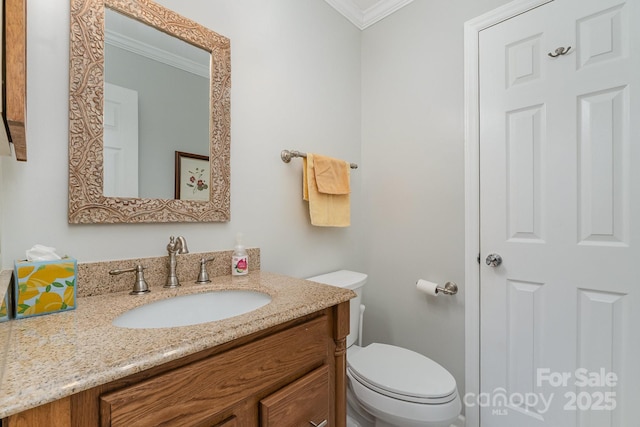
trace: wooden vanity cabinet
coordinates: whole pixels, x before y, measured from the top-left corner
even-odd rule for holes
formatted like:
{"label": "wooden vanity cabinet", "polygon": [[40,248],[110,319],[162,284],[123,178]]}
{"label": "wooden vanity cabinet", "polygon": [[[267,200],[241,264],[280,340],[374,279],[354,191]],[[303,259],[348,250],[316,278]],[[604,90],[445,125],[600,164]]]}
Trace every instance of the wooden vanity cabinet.
{"label": "wooden vanity cabinet", "polygon": [[346,423],[346,338],[349,326],[349,306],[347,302],[301,318],[176,361],[71,396],[10,417],[5,420],[7,427],[22,427],[51,426],[52,415],[56,420],[55,427],[192,426],[203,427],[304,426],[321,425],[343,427]]}

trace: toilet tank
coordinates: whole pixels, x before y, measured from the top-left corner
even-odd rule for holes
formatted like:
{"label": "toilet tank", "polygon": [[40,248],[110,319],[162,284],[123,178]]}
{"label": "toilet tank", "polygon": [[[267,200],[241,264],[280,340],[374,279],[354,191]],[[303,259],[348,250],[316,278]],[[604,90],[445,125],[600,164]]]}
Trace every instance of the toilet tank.
{"label": "toilet tank", "polygon": [[352,290],[356,293],[356,297],[350,300],[350,333],[347,337],[347,346],[349,347],[356,342],[358,337],[360,316],[360,307],[362,299],[362,290],[368,276],[366,274],[347,270],[341,270],[312,277],[305,279],[312,281],[342,288],[346,288]]}

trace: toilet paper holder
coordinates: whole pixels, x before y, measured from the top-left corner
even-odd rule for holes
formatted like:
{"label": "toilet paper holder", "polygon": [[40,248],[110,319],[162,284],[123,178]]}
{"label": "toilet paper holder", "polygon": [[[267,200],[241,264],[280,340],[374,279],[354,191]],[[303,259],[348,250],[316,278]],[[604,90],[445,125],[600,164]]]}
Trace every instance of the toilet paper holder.
{"label": "toilet paper holder", "polygon": [[437,296],[440,294],[451,295],[455,295],[458,291],[458,287],[456,283],[452,282],[446,282],[444,286],[438,285],[437,283],[428,281],[423,279],[419,279],[416,283],[416,286],[418,290],[432,296]]}
{"label": "toilet paper holder", "polygon": [[452,282],[446,282],[444,286],[445,287],[439,286],[435,289],[438,293],[442,293],[446,295],[453,295],[457,294],[458,290],[458,287],[456,283]]}

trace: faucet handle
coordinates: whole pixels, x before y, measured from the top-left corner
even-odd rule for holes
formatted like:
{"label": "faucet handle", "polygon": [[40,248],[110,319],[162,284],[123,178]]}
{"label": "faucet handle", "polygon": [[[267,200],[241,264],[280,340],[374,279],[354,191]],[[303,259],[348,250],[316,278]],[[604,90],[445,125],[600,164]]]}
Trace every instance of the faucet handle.
{"label": "faucet handle", "polygon": [[214,257],[208,259],[202,258],[200,261],[200,271],[197,279],[195,283],[201,284],[203,283],[207,283],[211,282],[211,281],[206,270],[206,263],[212,261],[216,258]]}
{"label": "faucet handle", "polygon": [[133,289],[130,293],[132,295],[142,295],[150,292],[148,285],[144,277],[144,271],[145,267],[139,264],[137,266],[127,269],[117,269],[109,271],[109,275],[117,275],[129,272],[136,272],[136,280]]}

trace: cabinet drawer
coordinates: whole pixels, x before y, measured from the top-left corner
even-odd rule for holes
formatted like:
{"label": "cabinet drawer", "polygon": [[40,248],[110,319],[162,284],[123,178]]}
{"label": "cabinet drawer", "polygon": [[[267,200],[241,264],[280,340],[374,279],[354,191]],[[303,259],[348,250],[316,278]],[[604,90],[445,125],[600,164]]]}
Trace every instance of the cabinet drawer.
{"label": "cabinet drawer", "polygon": [[[309,427],[313,425],[332,425],[329,421],[329,368],[325,365],[260,401],[260,407],[261,427],[269,426],[274,427],[282,426],[301,427]],[[324,420],[328,422],[323,424]]]}
{"label": "cabinet drawer", "polygon": [[328,351],[327,316],[322,316],[308,322],[209,358],[185,366],[123,389],[102,395],[100,399],[101,425],[117,427],[179,425],[183,426],[196,425],[262,391],[288,382],[288,377],[302,374],[327,361]]}

